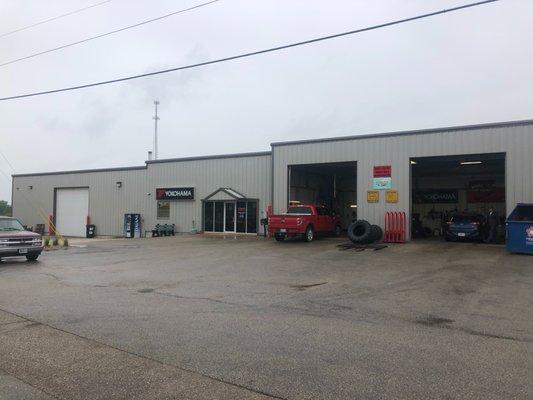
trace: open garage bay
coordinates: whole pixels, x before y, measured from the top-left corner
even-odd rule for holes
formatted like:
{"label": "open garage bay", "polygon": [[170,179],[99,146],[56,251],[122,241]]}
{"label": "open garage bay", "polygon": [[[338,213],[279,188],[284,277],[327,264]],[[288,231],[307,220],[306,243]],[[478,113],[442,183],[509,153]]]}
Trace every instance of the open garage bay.
{"label": "open garage bay", "polygon": [[377,251],[338,251],[338,239],[322,239],[312,243],[280,243],[259,239],[230,239],[183,236],[174,238],[96,241],[85,246],[45,253],[40,262],[3,261],[0,265],[0,398],[51,399],[142,399],[159,398],[214,399],[380,399],[384,398],[519,399],[533,398],[533,340],[533,258],[507,254],[501,246],[436,242],[414,242]]}

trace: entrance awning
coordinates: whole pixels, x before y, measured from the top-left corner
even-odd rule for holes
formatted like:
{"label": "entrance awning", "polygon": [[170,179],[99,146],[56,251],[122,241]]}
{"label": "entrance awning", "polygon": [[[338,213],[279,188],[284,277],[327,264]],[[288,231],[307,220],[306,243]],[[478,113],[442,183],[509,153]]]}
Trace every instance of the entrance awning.
{"label": "entrance awning", "polygon": [[244,195],[231,188],[219,188],[214,192],[207,196],[203,201],[210,201],[231,200],[244,200],[248,198]]}

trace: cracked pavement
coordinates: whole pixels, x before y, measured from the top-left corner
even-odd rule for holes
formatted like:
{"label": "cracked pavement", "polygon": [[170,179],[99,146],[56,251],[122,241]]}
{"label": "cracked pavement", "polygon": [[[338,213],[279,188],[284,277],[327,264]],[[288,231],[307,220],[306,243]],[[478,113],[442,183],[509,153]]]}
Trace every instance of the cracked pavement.
{"label": "cracked pavement", "polygon": [[507,254],[501,246],[426,241],[393,246],[379,251],[338,251],[339,239],[321,239],[313,243],[180,236],[173,238],[96,241],[85,246],[45,253],[37,264],[14,260],[0,262],[0,399],[267,399],[271,398],[292,399],[439,399],[527,399],[533,397],[533,257]]}

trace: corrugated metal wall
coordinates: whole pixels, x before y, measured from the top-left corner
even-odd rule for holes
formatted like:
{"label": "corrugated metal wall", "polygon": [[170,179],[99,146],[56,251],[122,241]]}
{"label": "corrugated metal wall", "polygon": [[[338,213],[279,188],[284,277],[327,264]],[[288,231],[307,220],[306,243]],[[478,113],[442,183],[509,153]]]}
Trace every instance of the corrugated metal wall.
{"label": "corrugated metal wall", "polygon": [[[482,127],[474,129],[464,129],[407,135],[368,137],[357,139],[288,144],[277,144],[273,146],[274,186],[274,212],[283,212],[287,206],[287,169],[289,165],[301,164],[357,161],[358,175],[358,217],[366,219],[373,223],[383,225],[385,210],[400,210],[409,213],[410,199],[410,158],[417,157],[489,153],[506,152],[506,181],[507,213],[509,213],[517,202],[533,202],[533,123],[501,127]],[[399,193],[399,203],[389,204],[385,202],[384,193],[380,196],[380,202],[375,204],[368,203],[366,197],[367,190],[372,190],[373,167],[380,165],[391,165],[393,189],[397,189]]]}
{"label": "corrugated metal wall", "polygon": [[[153,224],[156,224],[156,210],[155,189],[169,187],[195,187],[195,201],[184,200],[172,201],[170,205],[170,222],[176,223],[178,232],[189,232],[193,227],[193,220],[196,229],[201,230],[202,212],[201,200],[220,188],[225,187],[233,189],[249,198],[259,199],[259,218],[263,218],[261,211],[265,210],[270,200],[271,182],[270,184],[271,157],[268,155],[196,160],[158,163],[149,163],[147,175],[149,184],[149,190],[152,194],[152,198],[145,212],[145,218]],[[161,224],[169,221],[162,220]]]}
{"label": "corrugated metal wall", "polygon": [[[89,211],[92,223],[97,225],[97,235],[120,235],[123,230],[123,213],[143,213],[147,203],[146,196],[146,168],[141,168],[137,170],[107,171],[83,173],[57,174],[13,177],[13,215],[18,218],[26,225],[33,226],[43,222],[42,214],[47,215],[53,214],[54,208],[54,188],[89,187]],[[122,188],[117,188],[116,182],[122,182]]]}
{"label": "corrugated metal wall", "polygon": [[[178,232],[188,232],[194,227],[201,230],[202,209],[201,200],[221,187],[230,187],[250,198],[259,198],[259,219],[273,197],[274,212],[284,212],[287,205],[287,173],[288,165],[353,161],[357,162],[358,181],[357,186],[358,217],[382,225],[385,210],[400,210],[409,213],[410,199],[410,158],[419,157],[506,152],[506,180],[507,214],[517,202],[533,202],[533,122],[522,123],[454,129],[403,135],[392,135],[290,144],[275,144],[271,155],[267,153],[195,159],[171,160],[164,162],[148,163],[147,168],[129,170],[22,176],[15,177],[13,184],[14,215],[28,225],[34,225],[43,221],[28,200],[47,215],[53,213],[54,188],[67,187],[90,187],[89,206],[91,217],[99,235],[122,235],[123,213],[135,212],[143,214],[145,229],[150,229],[157,223],[155,189],[161,187],[195,187],[195,201],[171,201],[170,219],[158,222],[176,223]],[[366,192],[372,188],[373,166],[391,164],[393,188],[399,190],[399,203],[387,204],[382,193],[378,204],[367,204]],[[115,187],[117,180],[122,182],[122,188]]]}
{"label": "corrugated metal wall", "polygon": [[[123,235],[123,214],[128,213],[140,213],[144,220],[143,230],[152,229],[156,223],[175,223],[178,232],[189,232],[193,226],[193,221],[197,229],[201,229],[202,199],[221,187],[230,187],[250,198],[259,199],[259,218],[263,217],[261,211],[265,210],[270,201],[271,158],[269,154],[253,156],[239,156],[227,158],[202,159],[166,162],[150,163],[146,167],[135,170],[86,172],[25,176],[15,176],[13,183],[13,215],[21,220],[25,225],[33,226],[44,221],[39,214],[49,215],[53,214],[54,200],[54,188],[79,187],[89,187],[89,209],[91,220],[96,226],[98,235]],[[171,201],[170,219],[157,221],[156,217],[157,203],[154,189],[166,187],[195,187],[195,201]],[[115,184],[119,181],[123,183],[121,189]]]}

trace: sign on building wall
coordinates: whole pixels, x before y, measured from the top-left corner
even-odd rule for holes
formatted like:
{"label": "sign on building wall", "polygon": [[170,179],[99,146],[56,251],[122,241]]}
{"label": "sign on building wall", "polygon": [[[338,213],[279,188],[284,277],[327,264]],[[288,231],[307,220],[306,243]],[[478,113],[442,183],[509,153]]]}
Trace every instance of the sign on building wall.
{"label": "sign on building wall", "polygon": [[495,188],[490,190],[467,191],[467,199],[468,203],[500,203],[505,202],[505,188]]}
{"label": "sign on building wall", "polygon": [[194,200],[194,188],[190,187],[186,187],[184,188],[156,188],[156,200]]}
{"label": "sign on building wall", "polygon": [[413,193],[413,203],[418,204],[426,204],[449,203],[458,203],[459,199],[458,192],[457,190],[414,190]]}
{"label": "sign on building wall", "polygon": [[367,202],[370,203],[378,203],[379,201],[379,191],[374,190],[371,190],[367,191]]}
{"label": "sign on building wall", "polygon": [[373,178],[373,189],[376,190],[382,190],[391,189],[392,185],[392,181],[390,177],[377,177]]}
{"label": "sign on building wall", "polygon": [[387,190],[386,193],[386,202],[389,203],[397,203],[398,201],[398,191],[396,190]]}
{"label": "sign on building wall", "polygon": [[383,165],[381,166],[374,166],[373,173],[373,177],[376,178],[391,177],[391,165]]}

